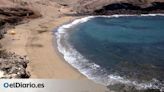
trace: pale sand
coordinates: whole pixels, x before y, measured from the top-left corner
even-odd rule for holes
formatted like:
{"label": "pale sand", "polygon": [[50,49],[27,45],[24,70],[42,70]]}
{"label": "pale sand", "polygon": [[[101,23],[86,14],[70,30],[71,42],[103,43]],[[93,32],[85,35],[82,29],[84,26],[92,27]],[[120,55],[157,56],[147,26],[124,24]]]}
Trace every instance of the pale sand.
{"label": "pale sand", "polygon": [[[31,78],[48,79],[56,79],[75,80],[83,80],[88,81],[93,85],[92,87],[93,89],[97,88],[97,92],[108,92],[106,91],[106,87],[99,85],[96,84],[88,79],[78,71],[75,69],[65,61],[64,60],[61,54],[58,52],[56,44],[53,33],[53,30],[59,26],[76,18],[77,17],[69,16],[60,16],[61,14],[69,12],[69,9],[62,9],[62,12],[58,12],[58,8],[50,7],[49,6],[42,8],[40,7],[42,11],[41,11],[44,16],[42,18],[31,20],[30,22],[19,25],[14,28],[9,30],[5,37],[2,41],[4,47],[9,51],[14,52],[19,55],[23,56],[27,56],[27,57],[30,61],[28,65],[28,71],[30,71],[31,77]],[[14,36],[9,34],[13,29],[17,33]]]}
{"label": "pale sand", "polygon": [[[40,19],[33,20],[28,23],[16,26],[15,29],[11,29],[9,30],[7,35],[5,35],[5,39],[1,40],[3,41],[3,44],[8,51],[14,52],[19,55],[26,56],[29,58],[30,62],[30,63],[27,65],[31,67],[28,68],[31,74],[31,78],[46,78],[51,79],[49,78],[58,79],[85,79],[85,77],[73,68],[62,59],[57,49],[56,44],[53,33],[53,29],[66,22],[67,22],[74,18],[72,17],[63,17],[59,18],[56,18],[54,21],[50,22],[45,22],[44,24],[44,20]],[[16,35],[10,35],[9,33],[14,30],[16,33]]]}

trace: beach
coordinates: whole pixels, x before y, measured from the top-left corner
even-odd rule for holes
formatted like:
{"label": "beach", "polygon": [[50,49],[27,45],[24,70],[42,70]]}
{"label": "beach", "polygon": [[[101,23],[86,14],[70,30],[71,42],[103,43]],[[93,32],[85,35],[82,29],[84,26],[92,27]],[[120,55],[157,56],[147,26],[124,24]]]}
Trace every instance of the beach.
{"label": "beach", "polygon": [[[42,79],[46,79],[49,81],[54,80],[61,81],[75,81],[79,83],[74,89],[78,89],[82,92],[114,92],[125,92],[132,92],[138,90],[143,89],[143,92],[147,92],[147,89],[160,91],[163,87],[163,84],[154,78],[158,78],[163,80],[163,72],[161,67],[158,68],[158,65],[162,66],[163,55],[162,52],[163,44],[161,39],[163,36],[162,32],[157,26],[162,26],[163,12],[163,3],[159,3],[155,2],[145,8],[141,6],[136,9],[137,5],[122,3],[114,4],[108,1],[109,5],[104,3],[107,1],[99,2],[94,1],[91,3],[85,4],[85,2],[78,2],[79,0],[70,1],[50,0],[31,0],[27,1],[21,0],[14,0],[10,5],[4,0],[2,0],[0,4],[1,11],[0,21],[4,27],[0,34],[0,53],[2,57],[0,57],[0,78],[12,78]],[[73,82],[69,85],[74,87]],[[118,10],[116,6],[121,6]],[[134,61],[134,65],[130,62],[130,61]],[[80,7],[78,8],[76,4],[79,4]],[[95,8],[95,6],[100,6],[99,8]],[[143,80],[139,80],[138,78],[143,78]],[[139,31],[138,30],[144,31],[146,33]],[[98,2],[101,5],[97,5]],[[138,25],[140,24],[146,24],[144,25]],[[152,31],[156,29],[156,32]],[[73,87],[67,87],[71,89]],[[57,85],[63,87],[65,86]]]}
{"label": "beach", "polygon": [[[65,25],[59,28],[58,37],[59,49],[61,53],[63,53],[66,60],[67,61],[79,70],[85,75],[95,81],[101,83],[105,85],[109,85],[116,82],[116,84],[120,82],[121,83],[131,85],[135,85],[135,87],[144,88],[158,88],[153,84],[160,84],[160,82],[154,81],[151,79],[156,78],[157,80],[163,79],[162,74],[157,74],[162,71],[158,70],[149,68],[148,70],[144,68],[151,67],[148,65],[153,65],[157,66],[157,61],[161,66],[163,61],[152,59],[148,59],[148,58],[158,58],[162,57],[162,52],[156,52],[155,57],[152,53],[150,57],[149,56],[150,54],[146,55],[145,52],[151,53],[156,50],[156,48],[147,47],[152,45],[152,43],[156,43],[156,44],[152,46],[158,45],[156,41],[161,41],[162,36],[159,35],[163,33],[157,35],[153,35],[158,32],[162,32],[158,27],[161,23],[163,16],[162,14],[148,14],[146,15],[144,14],[139,16],[135,15],[123,15],[101,16],[95,16],[82,18],[75,21],[67,25]],[[135,23],[141,22],[138,18],[143,18],[140,20],[149,20],[145,26],[137,24]],[[152,29],[156,29],[156,31],[148,29],[154,25]],[[153,20],[154,18],[157,22],[154,24]],[[129,20],[135,20],[134,24]],[[117,71],[118,74],[116,74],[112,71]],[[140,59],[138,58],[144,58],[148,57],[147,59]],[[160,90],[162,86],[158,86]],[[141,79],[145,82],[140,82]],[[152,35],[150,31],[154,32]],[[124,33],[129,30],[125,35]],[[152,22],[149,22],[151,18]],[[137,69],[137,75],[135,73]],[[127,75],[131,73],[133,75]],[[132,62],[135,64],[133,66]],[[145,23],[147,21],[143,21]],[[123,52],[122,49],[119,48],[123,48]],[[126,21],[127,23],[123,22]],[[139,52],[140,54],[136,53]],[[134,41],[129,41],[132,40]]]}
{"label": "beach", "polygon": [[[74,69],[64,62],[57,51],[57,49],[54,49],[55,42],[53,45],[53,29],[58,26],[65,22],[69,21],[72,18],[70,17],[62,17],[55,20],[54,21],[47,24],[47,22],[46,20],[45,26],[44,24],[44,20],[42,20],[43,22],[42,24],[38,24],[41,22],[37,22],[41,20],[39,19],[37,19],[24,24],[19,25],[14,28],[15,29],[11,29],[7,32],[9,32],[13,30],[16,32],[16,35],[12,36],[13,35],[6,34],[4,39],[2,41],[4,42],[5,48],[9,50],[10,51],[14,52],[19,55],[26,56],[28,56],[30,61],[31,61],[29,64],[29,70],[31,73],[31,78],[46,78],[65,79],[77,79],[81,78],[84,79],[85,77],[83,76]],[[42,29],[39,27],[34,27],[37,26],[35,23],[39,23],[37,24],[43,26],[47,28],[46,29]],[[46,30],[46,32],[42,33],[37,32],[42,30]],[[48,27],[46,27],[46,25],[48,25]]]}
{"label": "beach", "polygon": [[[93,88],[91,87],[98,89],[95,91],[99,92],[103,92],[107,90],[106,86],[99,85],[95,83],[88,79],[83,75],[76,69],[74,68],[64,60],[63,55],[58,52],[55,35],[54,34],[55,29],[64,24],[70,22],[79,17],[68,16],[64,15],[66,13],[70,11],[70,10],[66,8],[62,9],[62,13],[58,11],[58,8],[46,7],[46,8],[41,11],[41,12],[43,16],[39,18],[31,20],[28,22],[23,23],[14,27],[14,28],[9,29],[5,35],[5,38],[0,41],[3,45],[3,47],[9,51],[21,56],[25,56],[29,61],[27,69],[29,72],[31,76],[29,77],[32,79],[47,79],[74,80],[81,80],[88,81],[92,86],[88,88]],[[13,31],[16,33],[13,35],[9,34]]]}
{"label": "beach", "polygon": [[[55,40],[53,36],[53,32],[54,31],[50,30],[52,32],[43,33],[42,35],[38,35],[38,38],[37,37],[33,35],[29,40],[27,46],[27,52],[31,58],[32,60],[36,60],[38,62],[32,62],[29,64],[30,66],[36,68],[32,70],[32,74],[34,72],[36,73],[34,75],[38,76],[36,77],[38,78],[59,79],[85,79],[85,77],[79,73],[79,72],[74,69],[63,60],[61,55],[59,54],[57,49],[56,44],[56,43],[52,41]],[[51,29],[53,29],[53,27],[60,25],[65,22],[70,20],[70,18],[64,17],[65,18],[61,18],[57,19],[54,23],[52,23]],[[40,40],[36,40],[39,38]],[[42,62],[44,63],[39,63]],[[55,46],[55,50],[54,48]],[[56,22],[57,21],[59,22]]]}
{"label": "beach", "polygon": [[[62,13],[56,13],[54,18],[49,16],[48,14],[44,16],[41,18],[35,19],[17,26],[15,28],[8,30],[8,33],[6,34],[4,39],[2,39],[2,43],[6,49],[19,55],[23,56],[27,56],[27,57],[30,61],[28,65],[29,66],[28,68],[31,74],[31,78],[35,78],[60,79],[85,79],[85,77],[79,73],[79,72],[74,69],[63,60],[61,55],[58,52],[57,47],[55,42],[52,42],[55,40],[53,36],[54,29],[63,24],[66,22],[68,22],[73,19],[74,19],[74,17],[64,16],[60,17],[59,15]],[[16,35],[10,35],[11,30],[16,32]],[[57,12],[57,8],[56,11],[54,8],[54,12]]]}

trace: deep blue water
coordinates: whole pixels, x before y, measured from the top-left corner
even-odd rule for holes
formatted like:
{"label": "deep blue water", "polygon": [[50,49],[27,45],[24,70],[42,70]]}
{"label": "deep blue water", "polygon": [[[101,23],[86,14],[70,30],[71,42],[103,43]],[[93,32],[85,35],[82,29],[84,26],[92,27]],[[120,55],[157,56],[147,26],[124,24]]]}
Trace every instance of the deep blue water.
{"label": "deep blue water", "polygon": [[162,16],[133,16],[129,17],[109,18],[101,17],[97,17],[90,20],[84,23],[79,24],[69,29],[69,35],[67,40],[72,47],[76,50],[90,62],[94,63],[98,65],[103,69],[102,73],[107,73],[106,75],[114,74],[131,80],[140,81],[138,82],[147,81],[151,81],[152,79],[156,79],[160,81],[164,81],[164,17]]}

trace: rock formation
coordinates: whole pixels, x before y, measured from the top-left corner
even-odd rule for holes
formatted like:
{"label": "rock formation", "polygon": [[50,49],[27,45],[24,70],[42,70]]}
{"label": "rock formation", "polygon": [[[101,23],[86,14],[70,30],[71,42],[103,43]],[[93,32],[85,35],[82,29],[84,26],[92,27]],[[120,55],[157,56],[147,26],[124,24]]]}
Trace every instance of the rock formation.
{"label": "rock formation", "polygon": [[[7,27],[5,26],[8,25],[15,25],[23,20],[29,18],[33,18],[38,17],[41,15],[38,13],[36,13],[29,9],[17,7],[14,8],[12,7],[13,8],[9,7],[11,8],[5,7],[1,7],[0,10],[0,39],[2,38],[4,33],[5,33],[5,30],[3,28]],[[7,26],[8,27],[10,26]]]}
{"label": "rock formation", "polygon": [[164,1],[162,0],[89,0],[91,1],[86,0],[83,0],[79,1],[79,6],[76,7],[76,9],[77,13],[82,14],[101,14],[105,15],[112,14],[138,14],[145,13],[143,14],[152,13],[164,13]]}
{"label": "rock formation", "polygon": [[29,78],[30,76],[30,75],[26,70],[27,65],[28,61],[26,58],[27,57],[21,57],[13,53],[7,52],[3,50],[0,50],[0,78],[4,78],[4,79],[8,78],[6,79],[13,78]]}

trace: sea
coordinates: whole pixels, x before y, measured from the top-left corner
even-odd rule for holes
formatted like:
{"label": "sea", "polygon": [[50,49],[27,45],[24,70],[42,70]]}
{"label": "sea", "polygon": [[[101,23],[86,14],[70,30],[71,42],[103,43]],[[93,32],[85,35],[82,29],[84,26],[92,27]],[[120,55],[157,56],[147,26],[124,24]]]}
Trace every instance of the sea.
{"label": "sea", "polygon": [[[122,15],[100,16],[90,16],[78,19],[75,20],[67,24],[60,26],[55,32],[55,36],[57,40],[57,44],[59,52],[63,55],[64,59],[75,68],[89,79],[93,80],[94,82],[110,87],[111,86],[118,85],[112,90],[119,89],[116,92],[123,89],[127,86],[133,87],[136,90],[158,89],[160,92],[164,92],[164,15],[160,14],[150,14],[144,15]],[[118,84],[125,86],[121,87]]]}

